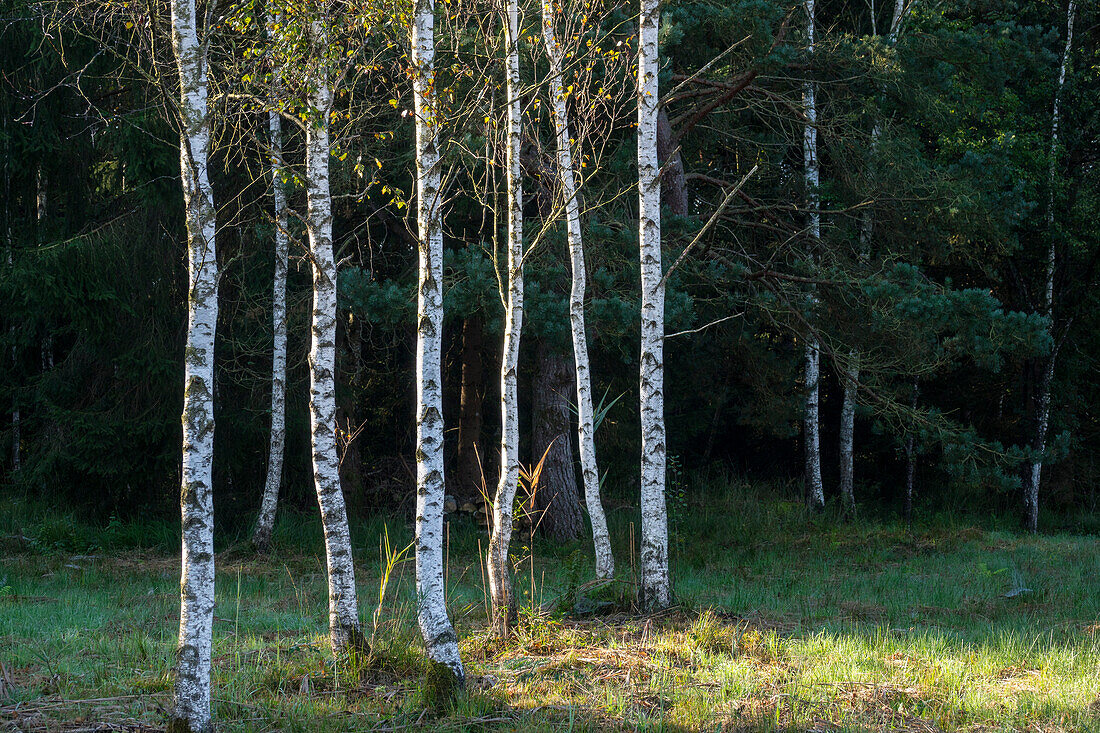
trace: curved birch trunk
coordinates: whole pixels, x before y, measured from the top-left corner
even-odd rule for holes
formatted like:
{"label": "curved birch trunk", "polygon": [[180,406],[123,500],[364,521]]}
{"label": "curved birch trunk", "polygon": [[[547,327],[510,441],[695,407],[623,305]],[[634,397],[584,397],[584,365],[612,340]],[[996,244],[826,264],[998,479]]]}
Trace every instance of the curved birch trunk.
{"label": "curved birch trunk", "polygon": [[493,633],[502,637],[507,636],[517,611],[509,564],[509,549],[512,530],[512,510],[519,477],[519,414],[517,376],[523,315],[523,244],[521,150],[522,117],[519,68],[519,15],[518,0],[508,0],[506,14],[506,43],[507,47],[506,84],[508,115],[507,138],[507,294],[504,340],[501,369],[502,431],[500,477],[493,504],[493,526],[488,551],[488,571],[492,611],[491,628]]}
{"label": "curved birch trunk", "polygon": [[443,423],[441,368],[443,313],[443,251],[441,209],[441,180],[438,145],[438,122],[434,99],[434,4],[432,0],[417,0],[412,37],[417,158],[417,206],[419,270],[416,367],[417,387],[417,452],[416,571],[418,622],[429,658],[433,664],[450,672],[452,688],[464,684],[464,673],[455,632],[448,615],[444,596],[443,547],[443,508],[444,498]]}
{"label": "curved birch trunk", "polygon": [[[330,146],[328,117],[332,103],[331,89],[321,70],[315,90],[310,96],[311,112],[318,117],[306,126],[306,152],[307,215],[313,274],[313,299],[310,358],[310,404],[313,473],[325,539],[329,596],[330,636],[333,654],[342,654],[351,648],[365,645],[358,616],[355,577],[347,513],[340,480],[336,433],[335,371],[337,326],[336,273],[332,237],[332,216],[329,177]],[[325,35],[319,23],[314,23],[314,35],[322,47]]]}
{"label": "curved birch trunk", "polygon": [[667,519],[665,495],[666,475],[666,445],[664,411],[664,375],[663,352],[664,330],[664,288],[662,267],[660,203],[661,188],[657,155],[658,81],[658,31],[660,8],[659,0],[641,0],[640,15],[638,69],[638,135],[639,239],[641,287],[640,401],[642,444],[641,467],[641,578],[639,593],[639,604],[646,612],[671,606],[671,592],[669,575]]}
{"label": "curved birch trunk", "polygon": [[185,354],[181,492],[182,558],[180,624],[176,658],[173,708],[168,729],[174,733],[204,733],[212,730],[210,688],[215,569],[214,565],[212,468],[214,425],[213,397],[214,375],[214,344],[218,312],[217,292],[218,270],[215,245],[215,211],[207,167],[212,127],[207,106],[207,63],[204,44],[200,41],[195,0],[173,0],[171,4],[172,42],[180,79],[180,157],[188,251],[188,327]]}
{"label": "curved birch trunk", "polygon": [[[806,342],[804,371],[805,399],[803,426],[804,456],[804,480],[807,502],[812,509],[819,510],[825,506],[821,472],[820,451],[819,400],[820,350],[816,338],[811,336]],[[820,198],[818,189],[820,182],[817,148],[816,84],[808,79],[803,85],[803,105],[806,122],[804,129],[804,175],[812,241],[815,246],[820,240]],[[804,0],[807,16],[807,48],[812,57],[814,50],[815,18],[815,0]],[[811,305],[816,304],[816,297],[810,296]]]}
{"label": "curved birch trunk", "polygon": [[286,291],[289,244],[286,228],[287,222],[285,194],[280,181],[282,171],[281,118],[278,112],[271,111],[269,115],[269,131],[272,154],[271,170],[275,220],[275,265],[273,283],[273,306],[272,310],[273,338],[271,397],[271,418],[267,474],[261,507],[252,539],[253,545],[262,553],[269,549],[276,513],[280,488],[285,444],[285,397],[287,349]]}
{"label": "curved birch trunk", "polygon": [[[1047,214],[1046,218],[1048,243],[1043,311],[1049,322],[1048,330],[1053,337],[1054,290],[1057,256],[1054,235],[1055,212],[1054,207],[1054,191],[1058,162],[1060,111],[1060,101],[1071,56],[1076,4],[1076,0],[1070,0],[1067,12],[1067,34],[1053,106],[1051,136],[1049,151]],[[1027,530],[1034,532],[1038,530],[1039,491],[1050,414],[1051,392],[1058,348],[1054,347],[1045,362],[1036,400],[1035,432],[1032,443],[1035,458],[1025,467],[1024,482],[1024,493]]]}
{"label": "curved birch trunk", "polygon": [[600,496],[599,474],[594,441],[594,419],[589,357],[586,336],[584,303],[586,284],[586,273],[580,215],[573,165],[567,106],[562,73],[562,51],[556,39],[554,28],[554,8],[552,0],[543,0],[543,35],[550,63],[552,109],[556,135],[556,151],[564,201],[572,279],[570,295],[570,320],[576,375],[578,424],[578,437],[585,501],[592,527],[596,578],[611,578],[614,574],[614,561],[605,515]]}

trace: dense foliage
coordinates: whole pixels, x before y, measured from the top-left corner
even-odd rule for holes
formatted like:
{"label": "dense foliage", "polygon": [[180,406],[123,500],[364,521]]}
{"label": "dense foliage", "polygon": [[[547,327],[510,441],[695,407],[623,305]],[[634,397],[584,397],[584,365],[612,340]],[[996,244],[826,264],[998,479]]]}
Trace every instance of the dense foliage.
{"label": "dense foliage", "polygon": [[[824,351],[823,428],[827,494],[834,495],[841,382],[854,349],[861,355],[861,394],[856,436],[857,502],[899,507],[906,439],[915,440],[919,503],[930,508],[990,507],[1019,512],[1021,464],[1034,456],[1032,433],[1043,364],[1057,354],[1042,501],[1044,511],[1092,510],[1100,454],[1097,265],[1100,254],[1100,14],[1082,3],[1063,95],[1061,137],[1051,146],[1052,111],[1066,31],[1066,10],[1059,1],[913,0],[895,44],[886,40],[887,9],[831,0],[817,10],[826,19],[812,57],[802,43],[800,5],[743,0],[671,0],[662,10],[662,86],[672,138],[683,167],[665,181],[686,191],[686,208],[668,190],[664,232],[667,272],[712,216],[716,219],[668,277],[667,409],[669,448],[679,468],[725,462],[747,473],[785,477],[799,474],[802,341],[816,333]],[[4,490],[115,515],[170,511],[177,503],[186,271],[176,136],[166,80],[148,72],[116,37],[112,46],[53,6],[2,0],[0,40],[0,157],[4,249],[0,283],[0,478]],[[408,226],[414,183],[406,30],[396,10],[363,41],[362,62],[345,81],[332,173],[341,312],[338,385],[344,488],[353,507],[411,508],[416,250]],[[222,275],[217,353],[215,490],[219,515],[242,529],[251,522],[263,488],[269,423],[272,221],[263,166],[262,119],[227,91],[216,103],[215,189]],[[501,64],[471,25],[443,24],[440,67],[450,69],[449,158],[454,184],[446,208],[445,416],[452,464],[464,364],[479,359],[474,393],[484,404],[479,450],[486,474],[494,472],[501,321],[495,186],[503,174],[491,115],[500,111]],[[637,501],[638,270],[635,198],[621,195],[636,181],[628,64],[610,57],[574,83],[596,85],[612,103],[577,110],[584,125],[588,319],[595,393],[611,405],[596,437],[614,501]],[[528,322],[520,370],[526,425],[539,349],[569,354],[564,230],[542,216],[553,193],[549,120],[539,104],[540,48],[533,36],[523,53],[529,88],[528,227],[535,254],[528,271]],[[299,223],[292,223],[286,501],[311,503],[307,402],[309,277]],[[818,81],[824,231],[819,242],[806,237],[799,94],[805,78]],[[225,89],[249,90],[258,74],[248,60],[266,54],[246,13],[218,49],[216,70]],[[633,9],[606,3],[605,30],[630,60]],[[1050,242],[1057,251],[1053,323],[1041,302]],[[301,166],[302,135],[287,123],[285,147],[292,171]],[[301,209],[302,183],[293,173],[282,184]],[[759,166],[730,202],[723,193]],[[480,349],[463,348],[471,328],[480,331]]]}

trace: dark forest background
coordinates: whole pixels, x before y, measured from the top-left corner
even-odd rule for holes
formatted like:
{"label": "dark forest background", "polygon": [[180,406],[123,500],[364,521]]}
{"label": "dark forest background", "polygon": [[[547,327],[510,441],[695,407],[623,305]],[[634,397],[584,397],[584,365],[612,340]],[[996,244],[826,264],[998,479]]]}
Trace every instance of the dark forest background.
{"label": "dark forest background", "polygon": [[[1075,45],[1062,98],[1062,123],[1051,189],[1051,114],[1066,31],[1066,8],[1051,0],[950,0],[915,3],[893,48],[881,36],[892,8],[833,0],[819,3],[819,47],[811,60],[804,51],[796,6],[759,0],[669,1],[662,15],[662,90],[671,90],[741,38],[743,42],[671,100],[662,119],[683,165],[665,180],[665,253],[667,269],[717,208],[726,185],[761,167],[668,282],[668,333],[666,348],[668,437],[673,470],[685,474],[716,464],[748,477],[800,480],[803,339],[814,329],[823,343],[822,440],[827,498],[836,501],[841,374],[851,349],[860,349],[864,390],[856,425],[856,499],[862,511],[900,511],[908,440],[915,446],[917,513],[992,512],[1014,523],[1022,516],[1021,464],[1029,457],[1041,365],[1057,349],[1051,425],[1041,492],[1042,526],[1093,529],[1100,451],[1100,269],[1100,15],[1091,3],[1078,6]],[[0,490],[100,519],[175,514],[178,503],[186,277],[178,144],[159,84],[78,32],[59,29],[24,0],[0,3],[0,274]],[[411,92],[398,64],[361,93],[378,101],[332,162],[340,309],[338,393],[345,491],[353,512],[412,511],[415,491],[413,366],[416,252],[407,225],[413,180]],[[265,120],[228,115],[219,124],[213,171],[222,272],[217,348],[215,493],[219,527],[246,531],[256,515],[266,472],[271,358],[272,216],[254,133]],[[610,407],[596,437],[608,504],[636,504],[640,439],[637,412],[638,286],[635,196],[614,196],[637,180],[629,112],[598,145],[606,151],[585,195],[603,203],[585,216],[589,274],[588,322],[595,395]],[[461,503],[476,497],[481,472],[492,487],[499,436],[500,302],[483,206],[459,192],[445,208],[447,261],[445,376],[448,489]],[[526,456],[536,463],[543,452],[530,439],[555,362],[571,366],[564,233],[556,231],[540,244],[528,267],[528,311],[520,375]],[[309,458],[308,373],[309,272],[300,241],[291,249],[287,450],[283,486],[284,505],[310,512],[315,502]],[[818,80],[824,233],[819,246],[806,239],[799,97],[804,78]],[[528,217],[537,228],[549,152],[546,119],[533,122],[525,167]],[[1041,313],[1046,253],[1052,240],[1058,253],[1053,324]],[[876,220],[870,252],[859,247],[859,226],[866,210]],[[292,130],[286,142],[290,164],[301,164],[301,140]],[[818,300],[814,318],[804,305],[811,286]],[[1055,226],[1045,223],[1052,190]]]}

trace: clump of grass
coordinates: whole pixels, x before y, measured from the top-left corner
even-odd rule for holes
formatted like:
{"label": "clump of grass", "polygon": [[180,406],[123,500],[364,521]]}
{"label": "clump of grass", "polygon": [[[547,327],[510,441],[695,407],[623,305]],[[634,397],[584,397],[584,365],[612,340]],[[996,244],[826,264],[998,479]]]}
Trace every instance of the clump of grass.
{"label": "clump of grass", "polygon": [[428,660],[425,665],[425,670],[418,691],[421,702],[428,709],[440,714],[444,714],[450,711],[457,699],[462,686],[452,670],[444,664],[433,660]]}

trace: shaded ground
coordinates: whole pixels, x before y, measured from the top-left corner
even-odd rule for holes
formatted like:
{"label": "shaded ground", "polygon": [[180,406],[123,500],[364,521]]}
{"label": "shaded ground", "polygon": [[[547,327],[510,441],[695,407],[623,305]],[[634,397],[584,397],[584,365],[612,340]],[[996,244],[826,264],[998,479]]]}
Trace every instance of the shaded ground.
{"label": "shaded ground", "polygon": [[[412,563],[398,563],[389,579],[370,658],[335,661],[327,654],[324,575],[319,532],[310,519],[288,517],[278,527],[276,552],[259,559],[240,546],[220,552],[215,637],[215,712],[221,731],[432,730],[947,730],[1100,731],[1100,550],[1093,536],[1019,536],[966,526],[904,527],[877,519],[854,523],[807,515],[796,502],[777,500],[775,488],[710,486],[694,491],[672,514],[672,544],[678,608],[643,618],[629,611],[633,575],[625,541],[616,548],[621,570],[617,583],[593,589],[586,545],[547,548],[517,536],[514,557],[525,603],[517,636],[505,645],[487,640],[478,541],[484,531],[469,520],[455,521],[449,538],[449,596],[470,674],[470,690],[446,714],[425,709],[420,686],[422,657],[413,622]],[[178,561],[168,550],[125,545],[141,533],[118,527],[100,532],[102,546],[76,549],[63,538],[91,532],[74,524],[68,532],[15,510],[0,544],[0,731],[157,730],[164,717],[178,610]],[[369,627],[378,602],[384,530],[399,549],[410,534],[403,521],[373,519],[355,527],[362,617]],[[611,516],[617,538],[630,537],[629,510]]]}

